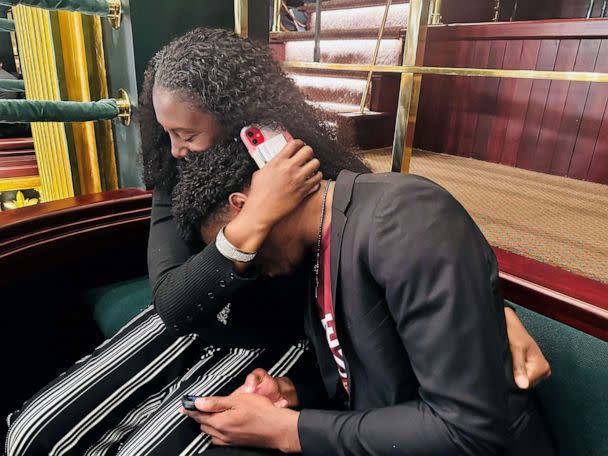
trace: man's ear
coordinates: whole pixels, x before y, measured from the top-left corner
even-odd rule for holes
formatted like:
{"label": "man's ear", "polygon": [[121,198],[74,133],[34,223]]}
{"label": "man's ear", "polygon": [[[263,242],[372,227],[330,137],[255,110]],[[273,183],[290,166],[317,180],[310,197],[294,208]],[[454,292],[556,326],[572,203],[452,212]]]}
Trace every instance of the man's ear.
{"label": "man's ear", "polygon": [[242,209],[247,200],[247,195],[243,193],[239,192],[234,192],[229,197],[229,203],[231,211],[238,214]]}

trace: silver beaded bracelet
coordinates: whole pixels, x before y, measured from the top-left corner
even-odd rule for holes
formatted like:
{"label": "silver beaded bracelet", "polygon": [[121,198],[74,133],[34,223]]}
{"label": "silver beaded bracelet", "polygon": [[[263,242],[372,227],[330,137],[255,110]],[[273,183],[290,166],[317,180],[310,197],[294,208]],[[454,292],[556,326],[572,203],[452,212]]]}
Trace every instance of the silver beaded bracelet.
{"label": "silver beaded bracelet", "polygon": [[251,253],[243,252],[238,249],[227,240],[224,234],[224,227],[218,233],[216,239],[216,246],[219,252],[226,258],[233,261],[244,263],[248,263],[252,261],[255,257],[257,252]]}

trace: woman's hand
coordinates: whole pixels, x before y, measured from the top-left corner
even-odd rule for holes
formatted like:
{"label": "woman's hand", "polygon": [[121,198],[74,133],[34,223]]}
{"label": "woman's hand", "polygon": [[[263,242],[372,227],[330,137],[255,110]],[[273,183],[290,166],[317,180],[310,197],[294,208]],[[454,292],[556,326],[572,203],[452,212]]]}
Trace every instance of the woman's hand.
{"label": "woman's hand", "polygon": [[262,244],[274,225],[297,207],[307,195],[319,185],[322,179],[322,174],[318,171],[321,163],[314,157],[312,149],[300,140],[292,140],[268,163],[260,170],[254,173],[247,199],[240,213],[225,227],[224,234],[231,243],[240,250],[246,252],[256,252]]}
{"label": "woman's hand", "polygon": [[295,387],[289,378],[285,377],[274,377],[270,375],[264,369],[258,368],[248,375],[243,385],[234,391],[231,395],[240,394],[252,393],[264,396],[270,400],[276,407],[284,408],[286,407],[293,408],[298,405],[298,399]]}
{"label": "woman's hand", "polygon": [[509,343],[512,356],[513,372],[515,381],[518,387],[522,389],[526,389],[549,377],[552,373],[548,362],[545,358],[539,347],[534,340],[528,333],[514,311],[510,308],[505,307],[505,313]]}

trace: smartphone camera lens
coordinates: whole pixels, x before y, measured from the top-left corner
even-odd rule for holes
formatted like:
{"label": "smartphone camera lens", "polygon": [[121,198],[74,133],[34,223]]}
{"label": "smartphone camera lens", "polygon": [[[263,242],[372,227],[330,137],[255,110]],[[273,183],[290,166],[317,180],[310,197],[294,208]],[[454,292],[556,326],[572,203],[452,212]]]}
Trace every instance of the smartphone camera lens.
{"label": "smartphone camera lens", "polygon": [[252,142],[254,144],[258,144],[258,140],[257,139],[253,139]]}
{"label": "smartphone camera lens", "polygon": [[252,137],[254,136],[252,135],[254,135],[252,131],[248,131],[247,134],[247,136]]}

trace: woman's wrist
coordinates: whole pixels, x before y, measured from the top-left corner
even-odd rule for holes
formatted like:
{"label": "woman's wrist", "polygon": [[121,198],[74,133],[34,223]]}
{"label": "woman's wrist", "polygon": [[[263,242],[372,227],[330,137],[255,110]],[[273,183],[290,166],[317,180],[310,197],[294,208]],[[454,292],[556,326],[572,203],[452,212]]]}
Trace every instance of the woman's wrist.
{"label": "woman's wrist", "polygon": [[224,235],[229,242],[236,248],[242,252],[251,253],[257,252],[264,242],[270,231],[271,227],[263,224],[241,212],[233,220],[228,223],[224,229]]}

